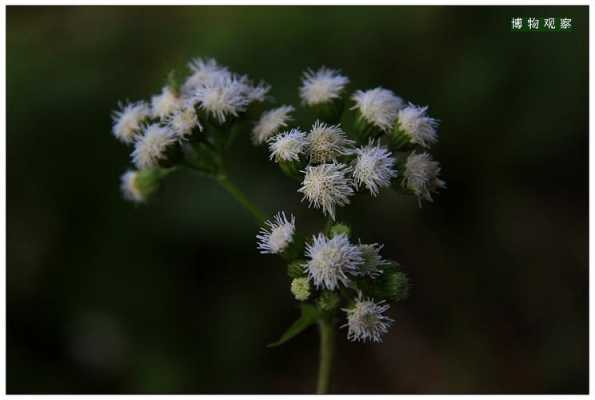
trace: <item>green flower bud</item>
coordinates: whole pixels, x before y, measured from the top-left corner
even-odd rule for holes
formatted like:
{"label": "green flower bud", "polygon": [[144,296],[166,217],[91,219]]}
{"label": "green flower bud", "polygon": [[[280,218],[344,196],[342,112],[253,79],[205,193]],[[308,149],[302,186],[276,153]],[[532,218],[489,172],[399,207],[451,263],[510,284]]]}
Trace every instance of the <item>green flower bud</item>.
{"label": "green flower bud", "polygon": [[172,171],[173,169],[150,168],[139,171],[127,171],[121,178],[121,188],[123,196],[128,200],[139,203],[146,201],[150,196],[153,193],[158,189],[161,179]]}
{"label": "green flower bud", "polygon": [[302,301],[307,300],[310,296],[310,284],[307,278],[301,277],[303,278],[296,278],[292,281],[291,286],[291,291],[294,296],[298,301]]}
{"label": "green flower bud", "polygon": [[372,297],[386,299],[394,301],[400,301],[406,299],[409,293],[409,280],[406,274],[391,267],[384,269],[383,273],[375,279],[359,283],[364,292]]}
{"label": "green flower bud", "polygon": [[318,303],[321,310],[326,311],[332,311],[338,307],[340,300],[339,296],[335,292],[329,291],[324,291],[320,296]]}
{"label": "green flower bud", "polygon": [[350,227],[344,224],[339,223],[332,226],[329,231],[330,236],[333,237],[342,234],[349,236],[351,232],[351,231]]}
{"label": "green flower bud", "polygon": [[304,267],[305,261],[303,260],[298,260],[293,262],[288,265],[288,273],[289,277],[293,279],[298,278],[305,277],[306,273]]}
{"label": "green flower bud", "polygon": [[409,280],[406,274],[398,270],[399,264],[394,261],[382,266],[381,273],[374,278],[368,277],[357,279],[352,282],[353,287],[363,292],[365,296],[377,299],[384,299],[394,301],[398,301],[406,299],[409,293]]}

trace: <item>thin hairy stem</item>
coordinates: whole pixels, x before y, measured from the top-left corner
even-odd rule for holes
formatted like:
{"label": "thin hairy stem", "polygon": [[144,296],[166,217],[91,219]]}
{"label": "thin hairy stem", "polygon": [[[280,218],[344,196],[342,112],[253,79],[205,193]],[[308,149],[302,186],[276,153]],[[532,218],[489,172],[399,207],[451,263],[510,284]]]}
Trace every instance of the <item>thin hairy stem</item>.
{"label": "thin hairy stem", "polygon": [[330,381],[334,349],[335,334],[332,320],[329,318],[321,318],[319,321],[320,343],[320,353],[317,392],[319,394],[323,394],[328,393],[330,386]]}
{"label": "thin hairy stem", "polygon": [[229,192],[244,208],[248,210],[255,219],[260,226],[266,219],[266,218],[263,212],[249,200],[241,190],[231,182],[227,176],[222,174],[216,176],[217,182]]}

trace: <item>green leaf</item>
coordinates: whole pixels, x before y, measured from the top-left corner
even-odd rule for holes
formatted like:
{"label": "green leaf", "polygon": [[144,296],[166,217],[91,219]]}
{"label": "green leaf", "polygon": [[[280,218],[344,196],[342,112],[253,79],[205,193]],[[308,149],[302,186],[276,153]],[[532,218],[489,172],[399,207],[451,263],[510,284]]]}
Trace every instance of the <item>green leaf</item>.
{"label": "green leaf", "polygon": [[296,336],[302,332],[307,328],[312,325],[316,323],[320,316],[320,311],[314,306],[310,304],[303,304],[301,307],[301,314],[300,318],[293,323],[281,337],[279,340],[266,346],[269,347],[276,347],[288,341]]}

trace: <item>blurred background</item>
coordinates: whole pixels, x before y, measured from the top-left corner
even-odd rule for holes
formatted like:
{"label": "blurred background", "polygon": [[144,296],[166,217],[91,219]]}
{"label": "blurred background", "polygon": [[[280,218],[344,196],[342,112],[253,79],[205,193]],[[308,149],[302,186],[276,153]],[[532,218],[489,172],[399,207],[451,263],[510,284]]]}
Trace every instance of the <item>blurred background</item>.
{"label": "blurred background", "polygon": [[[330,66],[341,69],[352,81],[351,89],[383,86],[418,104],[430,105],[430,113],[441,120],[440,142],[433,150],[449,188],[421,209],[414,199],[385,190],[376,201],[361,197],[351,207],[352,223],[363,240],[385,242],[384,254],[403,263],[413,284],[410,298],[392,309],[396,323],[382,345],[350,344],[339,332],[333,386],[335,393],[586,393],[588,389],[588,180],[588,7],[21,7],[9,6],[7,10],[7,384],[8,393],[311,393],[315,386],[319,340],[314,327],[280,348],[266,349],[298,315],[283,265],[278,258],[259,256],[254,245],[258,227],[227,193],[210,181],[188,171],[169,176],[148,205],[136,207],[120,198],[119,177],[129,166],[129,149],[112,137],[110,113],[121,99],[140,100],[159,92],[171,68],[183,75],[187,61],[196,56],[213,57],[233,70],[270,83],[278,103],[297,103],[300,73],[308,67]],[[304,208],[294,184],[269,162],[264,148],[252,147],[246,134],[235,146],[231,176],[268,214],[284,208],[306,224],[317,224],[321,214]],[[511,17],[572,17],[573,32],[511,33]]]}

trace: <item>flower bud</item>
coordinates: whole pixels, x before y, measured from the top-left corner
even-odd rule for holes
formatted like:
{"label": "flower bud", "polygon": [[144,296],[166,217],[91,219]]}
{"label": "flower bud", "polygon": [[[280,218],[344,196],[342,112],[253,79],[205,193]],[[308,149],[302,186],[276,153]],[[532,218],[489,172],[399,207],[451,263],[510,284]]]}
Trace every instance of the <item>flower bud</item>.
{"label": "flower bud", "polygon": [[310,284],[307,278],[301,277],[303,278],[297,278],[292,280],[291,287],[291,291],[294,296],[298,301],[302,301],[307,300],[310,296]]}
{"label": "flower bud", "polygon": [[400,271],[390,269],[385,272],[378,282],[385,297],[396,301],[400,301],[406,299],[409,293],[409,280],[406,274]]}
{"label": "flower bud", "polygon": [[306,272],[304,268],[304,266],[306,262],[305,260],[298,260],[293,262],[288,265],[288,273],[289,277],[293,279],[298,278],[304,277],[306,276]]}
{"label": "flower bud", "polygon": [[409,279],[405,273],[397,270],[394,264],[384,266],[382,273],[378,275],[375,279],[365,279],[358,282],[358,288],[368,296],[380,299],[384,299],[394,301],[400,301],[406,299],[409,293]]}
{"label": "flower bud", "polygon": [[332,237],[343,234],[348,237],[350,236],[351,231],[350,227],[344,224],[339,223],[332,226],[329,231],[330,237]]}
{"label": "flower bud", "polygon": [[129,200],[139,203],[146,201],[150,196],[153,193],[158,189],[161,178],[168,174],[172,170],[168,170],[157,168],[152,168],[139,171],[127,171],[121,178],[121,189],[124,197]]}
{"label": "flower bud", "polygon": [[339,296],[335,292],[329,291],[324,291],[320,296],[318,303],[321,310],[326,311],[333,311],[338,307],[340,300]]}

